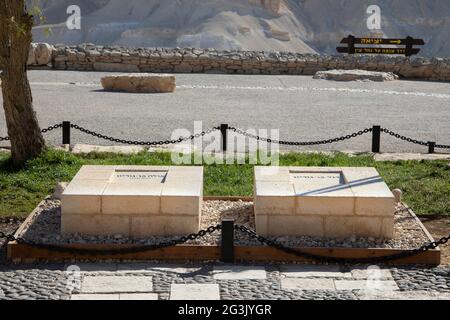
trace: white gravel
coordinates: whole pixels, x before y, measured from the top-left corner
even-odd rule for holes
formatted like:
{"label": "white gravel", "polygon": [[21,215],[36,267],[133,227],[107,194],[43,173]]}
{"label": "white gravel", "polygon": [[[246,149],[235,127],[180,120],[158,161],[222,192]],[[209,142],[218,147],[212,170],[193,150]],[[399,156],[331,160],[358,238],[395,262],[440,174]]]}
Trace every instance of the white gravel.
{"label": "white gravel", "polygon": [[[429,241],[420,226],[404,205],[398,204],[395,219],[395,234],[394,239],[388,240],[360,238],[353,237],[345,239],[327,239],[308,236],[294,236],[274,237],[270,238],[278,241],[285,245],[297,247],[336,247],[359,248],[390,248],[409,249],[416,248]],[[154,244],[180,237],[164,237],[158,236],[141,239],[132,239],[118,235],[108,236],[89,236],[77,234],[69,236],[60,236],[60,226],[61,206],[60,201],[49,197],[37,211],[31,222],[20,236],[25,239],[40,243],[50,243],[54,244],[73,243],[125,244],[133,243],[138,244]],[[233,218],[236,224],[247,226],[254,229],[253,203],[241,201],[204,201],[201,220],[201,228],[205,229],[209,226],[219,224],[222,218]],[[220,245],[220,231],[199,239],[187,242],[190,244],[203,245]],[[255,246],[260,244],[240,232],[236,232],[236,245]]]}

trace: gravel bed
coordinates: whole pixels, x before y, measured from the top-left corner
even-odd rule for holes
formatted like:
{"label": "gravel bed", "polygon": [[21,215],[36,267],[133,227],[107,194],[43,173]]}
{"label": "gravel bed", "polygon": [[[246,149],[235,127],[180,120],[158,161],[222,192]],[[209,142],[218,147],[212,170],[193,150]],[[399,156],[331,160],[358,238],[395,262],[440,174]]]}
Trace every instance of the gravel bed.
{"label": "gravel bed", "polygon": [[[358,248],[390,248],[409,249],[416,248],[428,242],[428,238],[414,218],[403,204],[398,204],[396,208],[395,221],[395,238],[390,240],[352,237],[344,239],[329,239],[307,236],[294,236],[274,237],[270,239],[276,240],[288,246],[299,247],[335,247]],[[56,244],[79,243],[116,244],[153,244],[179,238],[158,236],[142,239],[131,239],[120,235],[110,236],[88,236],[77,234],[66,236],[60,236],[60,227],[61,205],[60,201],[48,197],[39,208],[30,223],[21,235],[24,239],[34,241],[38,243]],[[201,228],[206,228],[211,225],[219,224],[222,218],[233,218],[236,224],[247,226],[254,229],[253,203],[241,201],[205,201],[203,205],[201,223]],[[186,243],[192,245],[220,245],[220,232],[216,232],[199,239]],[[257,241],[248,238],[248,236],[236,231],[236,245],[253,246],[261,245]]]}

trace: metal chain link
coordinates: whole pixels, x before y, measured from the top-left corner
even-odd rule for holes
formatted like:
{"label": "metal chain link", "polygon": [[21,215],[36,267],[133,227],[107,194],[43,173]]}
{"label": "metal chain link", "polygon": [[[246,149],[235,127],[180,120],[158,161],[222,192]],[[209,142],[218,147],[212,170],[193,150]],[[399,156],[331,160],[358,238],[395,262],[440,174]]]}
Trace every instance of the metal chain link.
{"label": "metal chain link", "polygon": [[364,264],[371,263],[382,263],[407,257],[414,256],[429,250],[435,249],[440,245],[445,244],[450,241],[450,234],[448,237],[444,237],[437,241],[426,244],[416,249],[388,256],[364,258],[342,258],[325,256],[308,253],[291,247],[287,247],[282,244],[259,235],[254,230],[242,225],[236,225],[235,229],[264,244],[289,254],[312,260],[323,262],[334,263]]}
{"label": "metal chain link", "polygon": [[130,145],[147,146],[155,146],[175,144],[201,137],[220,129],[220,127],[214,127],[208,130],[186,137],[181,137],[178,139],[174,140],[154,141],[150,142],[144,141],[137,141],[121,139],[116,138],[104,135],[87,129],[82,127],[75,124],[71,124],[71,127],[84,133],[101,139],[106,140],[113,142]]}
{"label": "metal chain link", "polygon": [[450,149],[450,145],[446,145],[439,144],[435,145],[435,148]]}
{"label": "metal chain link", "polygon": [[[52,126],[50,126],[41,130],[41,133],[45,133],[44,134],[52,131],[56,129],[58,129],[62,127],[62,123],[58,124],[56,124]],[[0,142],[3,141],[9,141],[10,139],[10,137],[0,137]]]}
{"label": "metal chain link", "polygon": [[20,244],[24,244],[36,248],[62,253],[85,255],[96,255],[109,256],[138,253],[157,250],[182,244],[205,236],[221,229],[221,225],[219,224],[199,231],[199,232],[168,241],[150,245],[139,245],[135,247],[116,249],[85,249],[71,248],[59,245],[47,244],[41,244],[18,237],[17,238],[13,235],[0,232],[0,239],[5,238],[7,243],[11,241],[16,241]]}
{"label": "metal chain link", "polygon": [[373,128],[367,128],[354,133],[339,137],[332,139],[313,141],[305,142],[283,141],[266,138],[261,137],[257,135],[250,134],[240,129],[233,127],[229,127],[228,129],[235,133],[243,135],[247,137],[255,139],[259,141],[264,141],[269,143],[273,143],[282,145],[299,146],[305,146],[320,145],[329,144],[333,143],[347,140],[358,137],[373,131]]}
{"label": "metal chain link", "polygon": [[385,128],[382,128],[381,131],[388,134],[389,135],[401,140],[411,143],[420,145],[424,146],[428,146],[429,144],[429,142],[422,141],[404,136]]}

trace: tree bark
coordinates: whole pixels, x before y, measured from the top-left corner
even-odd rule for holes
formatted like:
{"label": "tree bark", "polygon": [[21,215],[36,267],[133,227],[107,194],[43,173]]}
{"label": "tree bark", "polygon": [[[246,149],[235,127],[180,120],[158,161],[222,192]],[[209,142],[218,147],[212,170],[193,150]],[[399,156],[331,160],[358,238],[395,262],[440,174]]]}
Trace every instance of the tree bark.
{"label": "tree bark", "polygon": [[26,161],[35,157],[41,153],[45,147],[45,141],[42,135],[33,106],[31,90],[27,75],[27,65],[28,55],[32,38],[33,17],[27,13],[24,0],[1,0],[0,5],[0,46],[0,67],[3,71],[1,75],[2,84],[3,104],[8,132],[11,144],[11,153],[14,166],[19,167],[23,165]]}

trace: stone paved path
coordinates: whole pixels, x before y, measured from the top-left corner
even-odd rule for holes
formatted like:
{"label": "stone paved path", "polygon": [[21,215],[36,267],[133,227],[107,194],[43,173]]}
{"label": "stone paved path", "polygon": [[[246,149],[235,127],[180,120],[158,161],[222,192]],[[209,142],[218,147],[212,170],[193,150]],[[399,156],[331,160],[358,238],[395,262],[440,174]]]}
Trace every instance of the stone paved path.
{"label": "stone paved path", "polygon": [[158,300],[209,299],[213,300],[278,299],[286,300],[325,299],[363,300],[368,299],[441,299],[450,300],[450,267],[425,268],[421,267],[390,268],[371,266],[325,266],[303,265],[237,265],[207,264],[203,265],[140,263],[127,264],[105,263],[93,264],[22,266],[0,266],[0,299],[55,299],[90,300],[94,299],[107,300]]}

